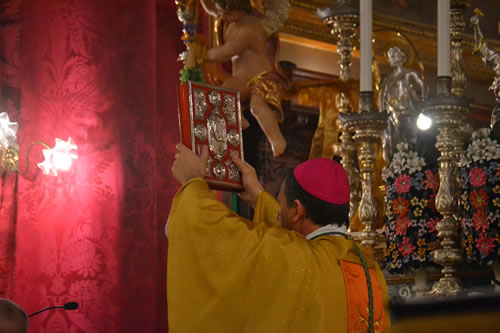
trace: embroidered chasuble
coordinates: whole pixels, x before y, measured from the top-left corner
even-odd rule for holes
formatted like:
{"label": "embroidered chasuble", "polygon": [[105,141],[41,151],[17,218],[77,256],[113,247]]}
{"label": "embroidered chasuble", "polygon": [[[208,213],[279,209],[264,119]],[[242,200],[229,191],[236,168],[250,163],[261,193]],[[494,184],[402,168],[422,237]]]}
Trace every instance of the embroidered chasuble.
{"label": "embroidered chasuble", "polygon": [[[263,191],[259,196],[253,222],[247,220],[234,213],[218,200],[201,178],[191,180],[178,191],[172,205],[167,230],[169,242],[167,274],[167,289],[169,332],[256,332],[367,332],[368,310],[368,294],[365,273],[352,241],[340,236],[322,235],[310,241],[298,233],[281,228],[277,219],[279,204],[273,197]],[[390,327],[390,320],[383,306],[388,300],[385,281],[369,250],[360,247],[365,257],[373,286],[375,331],[383,332]]]}

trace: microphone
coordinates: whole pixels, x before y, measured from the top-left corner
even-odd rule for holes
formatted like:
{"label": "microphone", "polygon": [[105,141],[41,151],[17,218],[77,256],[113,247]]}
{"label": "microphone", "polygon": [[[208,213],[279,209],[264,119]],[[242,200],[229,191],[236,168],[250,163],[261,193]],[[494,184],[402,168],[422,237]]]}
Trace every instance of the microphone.
{"label": "microphone", "polygon": [[58,306],[48,307],[38,311],[27,316],[29,318],[40,313],[50,309],[63,308],[66,310],[76,310],[79,306],[77,302],[69,302],[65,304]]}

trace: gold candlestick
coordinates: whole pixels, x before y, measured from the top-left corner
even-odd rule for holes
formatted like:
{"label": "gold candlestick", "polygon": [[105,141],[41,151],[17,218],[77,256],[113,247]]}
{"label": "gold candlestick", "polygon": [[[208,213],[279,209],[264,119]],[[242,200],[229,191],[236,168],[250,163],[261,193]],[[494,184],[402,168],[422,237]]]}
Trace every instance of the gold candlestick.
{"label": "gold candlestick", "polygon": [[354,41],[359,23],[359,9],[347,6],[341,6],[339,7],[330,7],[317,10],[317,14],[331,30],[332,35],[338,38],[337,47],[337,53],[339,54],[340,58],[338,63],[340,67],[340,78],[344,81],[350,80],[350,70]]}
{"label": "gold candlestick", "polygon": [[368,91],[366,92],[360,92],[359,105],[360,112],[349,114],[339,114],[339,117],[343,123],[346,129],[355,133],[353,138],[359,149],[358,156],[361,178],[361,187],[362,189],[361,200],[359,204],[359,217],[361,222],[364,226],[361,236],[361,244],[367,246],[375,246],[377,242],[377,233],[372,229],[377,219],[378,213],[374,197],[373,179],[375,155],[374,144],[380,140],[380,133],[387,125],[388,113],[377,112],[373,100],[373,92]]}
{"label": "gold candlestick", "polygon": [[[352,133],[346,128],[340,119],[337,120],[337,125],[341,133],[339,143],[334,144],[334,151],[335,155],[340,156],[342,165],[346,171],[349,179],[350,191],[350,206],[349,217],[351,220],[358,208],[361,197],[361,186],[359,172],[353,165],[353,157],[357,150],[355,142],[354,142]],[[350,107],[348,97],[343,93],[338,93],[336,96],[336,106],[339,111],[339,114],[345,115],[349,115],[353,113]]]}
{"label": "gold candlestick", "polygon": [[462,56],[463,50],[462,46],[463,38],[462,32],[463,33],[465,26],[464,12],[468,5],[466,0],[454,0],[451,2],[450,17],[451,47],[451,59],[452,93],[458,96],[462,96],[466,85],[466,77],[462,62]]}
{"label": "gold candlestick", "polygon": [[456,132],[468,110],[469,100],[463,96],[459,97],[451,94],[451,77],[437,77],[437,95],[425,100],[422,104],[423,112],[435,119],[439,133],[437,137],[436,146],[440,153],[438,160],[439,164],[440,187],[435,199],[438,212],[444,217],[437,225],[438,235],[441,239],[442,248],[434,251],[433,256],[434,261],[443,266],[442,272],[443,276],[433,287],[429,294],[444,296],[456,295],[462,288],[456,275],[456,267],[462,260],[462,251],[459,245],[458,236],[459,219],[456,215],[460,193],[458,178],[458,162]]}

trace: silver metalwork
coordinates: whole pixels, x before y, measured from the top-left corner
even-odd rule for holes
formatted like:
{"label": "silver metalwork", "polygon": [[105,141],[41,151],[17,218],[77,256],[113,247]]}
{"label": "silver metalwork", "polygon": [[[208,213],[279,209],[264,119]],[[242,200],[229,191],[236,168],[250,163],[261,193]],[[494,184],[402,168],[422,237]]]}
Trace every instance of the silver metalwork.
{"label": "silver metalwork", "polygon": [[230,125],[232,126],[236,126],[236,100],[234,96],[229,95],[225,94],[224,96],[224,100],[223,111],[227,118]]}
{"label": "silver metalwork", "polygon": [[417,132],[416,121],[420,111],[417,106],[426,96],[426,88],[423,81],[417,72],[407,69],[403,67],[406,61],[406,56],[400,48],[393,47],[388,50],[387,54],[390,65],[393,67],[393,72],[386,78],[381,83],[379,98],[379,106],[381,111],[385,111],[389,114],[388,125],[382,134],[383,152],[384,158],[387,162],[391,162],[393,151],[394,153],[397,144],[404,140],[413,145],[417,143]]}
{"label": "silver metalwork", "polygon": [[221,95],[217,90],[213,90],[209,93],[208,97],[210,104],[217,108],[221,105]]}
{"label": "silver metalwork", "polygon": [[360,9],[348,6],[342,1],[339,6],[320,9],[317,10],[317,14],[322,20],[331,30],[331,34],[338,38],[337,47],[337,52],[340,57],[339,61],[340,71],[339,75],[342,80],[346,81],[350,79],[350,68],[353,49],[355,38],[359,24],[359,10]]}
{"label": "silver metalwork", "polygon": [[216,109],[215,108],[207,119],[209,149],[217,160],[221,161],[225,155],[228,148],[227,141],[226,122],[224,118],[221,114],[219,110]]}
{"label": "silver metalwork", "polygon": [[196,137],[199,141],[204,141],[206,140],[208,136],[208,132],[206,127],[202,124],[198,123],[195,127],[194,129],[194,133]]}
{"label": "silver metalwork", "polygon": [[500,132],[500,53],[493,50],[488,47],[488,44],[485,40],[479,25],[479,18],[484,15],[477,7],[474,11],[475,15],[470,18],[470,23],[473,28],[474,32],[475,46],[474,53],[478,53],[484,63],[494,71],[494,79],[492,84],[489,89],[493,91],[496,99],[496,105],[492,113],[491,124],[494,133]]}
{"label": "silver metalwork", "polygon": [[215,176],[217,179],[222,181],[223,180],[226,178],[226,169],[223,164],[219,163],[217,163],[213,168],[213,172]]}
{"label": "silver metalwork", "polygon": [[240,144],[240,136],[238,132],[236,130],[232,129],[231,129],[227,135],[227,139],[231,146],[236,147]]}
{"label": "silver metalwork", "polygon": [[200,89],[194,88],[194,96],[195,102],[194,100],[195,112],[195,117],[198,119],[204,119],[205,113],[206,112],[208,108],[208,104],[206,100],[206,95],[204,90]]}
{"label": "silver metalwork", "polygon": [[228,160],[226,163],[227,168],[229,171],[229,177],[228,175],[229,180],[234,181],[239,181],[240,179],[240,175],[239,170],[236,166],[235,164]]}
{"label": "silver metalwork", "polygon": [[205,175],[208,177],[212,176],[211,175],[211,166],[214,160],[209,156],[208,157],[206,166]]}

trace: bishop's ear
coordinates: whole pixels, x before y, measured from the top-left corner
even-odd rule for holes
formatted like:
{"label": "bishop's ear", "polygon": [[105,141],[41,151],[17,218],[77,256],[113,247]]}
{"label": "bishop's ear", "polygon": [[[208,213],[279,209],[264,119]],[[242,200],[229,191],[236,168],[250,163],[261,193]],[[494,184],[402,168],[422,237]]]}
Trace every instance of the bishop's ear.
{"label": "bishop's ear", "polygon": [[296,199],[293,204],[294,213],[293,218],[294,221],[297,222],[304,219],[306,217],[306,213],[304,205],[298,200]]}

